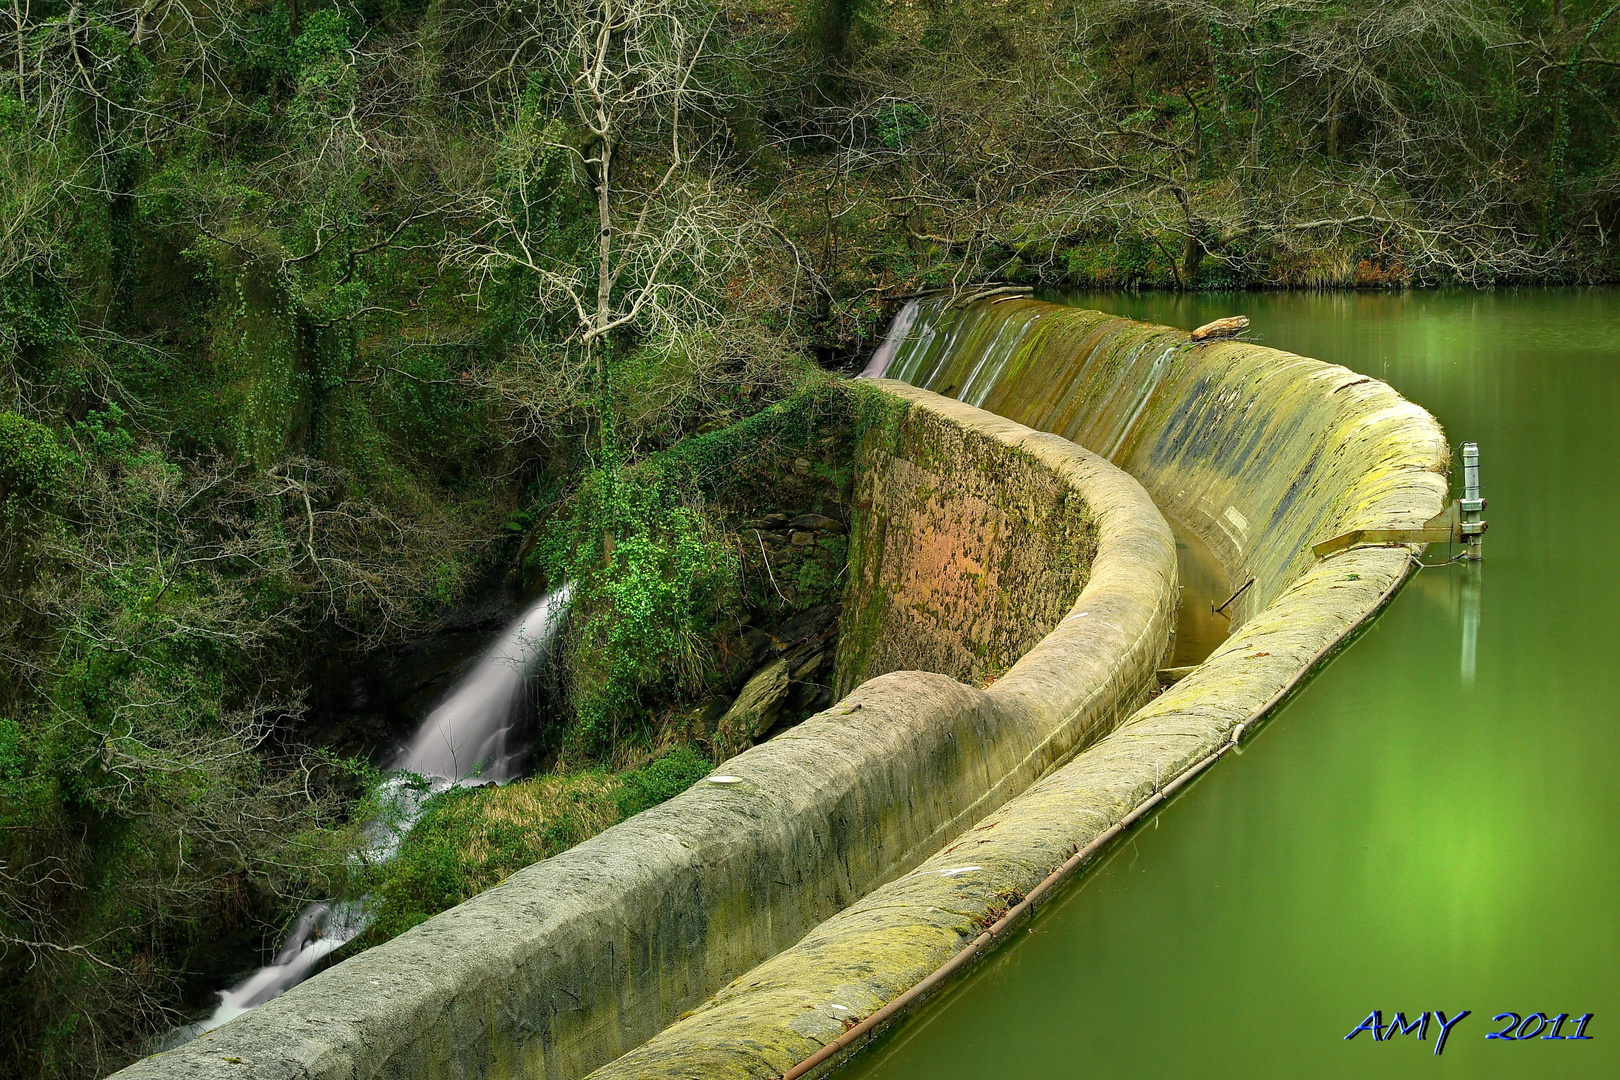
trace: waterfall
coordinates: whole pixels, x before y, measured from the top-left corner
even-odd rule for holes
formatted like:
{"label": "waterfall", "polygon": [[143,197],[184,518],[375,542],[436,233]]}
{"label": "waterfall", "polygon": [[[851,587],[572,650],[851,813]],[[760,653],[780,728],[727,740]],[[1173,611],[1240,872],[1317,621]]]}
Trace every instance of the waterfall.
{"label": "waterfall", "polygon": [[190,1038],[220,1025],[275,997],[305,979],[320,960],[362,932],[368,920],[362,906],[350,903],[329,904],[324,902],[309,905],[301,912],[273,961],[230,989],[219,991],[221,1002],[207,1020],[187,1026],[185,1038]]}
{"label": "waterfall", "polygon": [[1058,306],[1023,297],[999,296],[958,303],[945,294],[917,301],[900,312],[867,371],[936,391],[1041,430],[1058,434],[1121,464],[1133,451],[1140,426],[1158,401],[1169,400],[1159,392],[1163,382],[1189,369],[1186,333],[1084,309]]}
{"label": "waterfall", "polygon": [[[512,622],[430,714],[391,763],[381,796],[393,813],[366,826],[368,863],[392,859],[431,795],[452,786],[502,782],[520,775],[527,749],[521,730],[531,703],[531,679],[551,650],[573,589],[566,584],[544,595]],[[164,1049],[186,1042],[285,992],[308,977],[320,960],[364,932],[371,918],[363,899],[357,902],[316,902],[304,908],[271,963],[231,988],[219,991],[220,1003],[207,1019],[178,1028],[165,1040]]]}
{"label": "waterfall", "polygon": [[907,302],[896,316],[883,341],[874,352],[869,362],[860,374],[860,378],[883,378],[901,343],[906,338],[917,318],[920,308],[919,302],[914,299]]}
{"label": "waterfall", "polygon": [[480,779],[502,783],[518,774],[524,749],[515,729],[529,702],[530,677],[554,638],[572,589],[566,585],[544,596],[503,632],[474,668],[432,712],[394,764],[393,769],[453,781],[476,775]]}

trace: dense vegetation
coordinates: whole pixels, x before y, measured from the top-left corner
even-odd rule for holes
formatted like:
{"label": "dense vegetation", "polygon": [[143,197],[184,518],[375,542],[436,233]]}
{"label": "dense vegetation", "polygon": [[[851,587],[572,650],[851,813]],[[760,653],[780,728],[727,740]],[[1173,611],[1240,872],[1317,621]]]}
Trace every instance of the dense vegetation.
{"label": "dense vegetation", "polygon": [[382,868],[374,885],[375,921],[352,948],[361,948],[390,937],[494,885],[517,870],[570,847],[621,820],[680,793],[712,770],[710,759],[682,746],[639,768],[614,775],[598,767],[560,775],[542,775],[499,787],[451,789],[433,801],[394,859]]}
{"label": "dense vegetation", "polygon": [[[286,918],[302,898],[348,889],[372,766],[316,750],[301,722],[315,655],[359,655],[415,631],[487,570],[523,561],[539,576],[583,583],[570,645],[564,759],[578,776],[552,780],[557,831],[496,840],[459,794],[433,813],[504,854],[494,873],[623,811],[622,784],[597,766],[638,767],[669,750],[668,719],[722,682],[724,640],[768,586],[789,612],[825,598],[835,583],[822,562],[802,561],[786,590],[733,541],[742,506],[714,483],[757,440],[823,438],[750,420],[774,402],[829,401],[819,369],[858,354],[898,295],[967,279],[1181,288],[1608,281],[1620,274],[1620,5],[1603,0],[1366,0],[920,0],[718,0],[220,0],[32,0],[0,9],[0,1029],[0,1074],[77,1076],[107,1071],[163,1025],[212,944]],[[424,840],[401,865],[427,880],[441,855]],[[486,880],[463,868],[438,887],[447,901]]]}

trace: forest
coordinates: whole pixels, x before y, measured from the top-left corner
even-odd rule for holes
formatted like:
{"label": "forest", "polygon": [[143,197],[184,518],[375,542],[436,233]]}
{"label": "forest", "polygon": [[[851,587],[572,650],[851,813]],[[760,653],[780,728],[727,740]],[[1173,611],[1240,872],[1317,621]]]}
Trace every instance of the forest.
{"label": "forest", "polygon": [[[1602,0],[656,0],[8,0],[0,25],[0,1077],[96,1077],[126,1063],[197,1008],[231,941],[272,942],[305,901],[353,894],[404,897],[370,933],[387,936],[674,791],[740,744],[684,720],[739,677],[732,655],[762,611],[784,624],[836,599],[836,567],[803,558],[787,588],[774,577],[746,491],[779,484],[770,462],[789,460],[794,511],[826,510],[848,479],[825,437],[874,420],[845,384],[904,297],[968,282],[1125,289],[1501,287],[1615,282],[1620,265],[1620,3]],[[318,691],[334,663],[356,665],[416,639],[504,574],[529,591],[570,581],[575,589],[547,731],[545,775],[486,795],[452,792],[437,802],[392,868],[355,860],[377,811],[378,761],[321,733]]]}

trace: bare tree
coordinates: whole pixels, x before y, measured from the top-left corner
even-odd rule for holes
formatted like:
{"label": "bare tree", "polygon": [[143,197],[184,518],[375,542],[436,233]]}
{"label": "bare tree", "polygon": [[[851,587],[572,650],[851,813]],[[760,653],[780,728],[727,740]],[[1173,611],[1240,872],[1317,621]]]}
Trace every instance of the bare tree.
{"label": "bare tree", "polygon": [[[544,307],[564,314],[564,350],[603,382],[605,340],[621,331],[665,342],[722,319],[719,285],[767,225],[738,196],[737,184],[703,157],[704,146],[713,136],[721,94],[703,79],[703,66],[714,59],[719,10],[699,0],[567,0],[532,20],[527,31],[539,45],[527,78],[548,79],[553,90],[545,102],[515,98],[478,192],[467,197],[485,226],[453,244],[449,253],[483,282],[512,267],[529,273]],[[555,205],[571,189],[583,194],[595,228],[588,238],[561,236]],[[551,374],[550,380],[578,386],[578,376]]]}
{"label": "bare tree", "polygon": [[[1117,247],[1106,273],[1141,262],[1128,248],[1145,242],[1170,280],[1191,287],[1212,263],[1237,280],[1277,274],[1292,284],[1347,285],[1364,273],[1396,272],[1399,280],[1488,280],[1576,272],[1571,249],[1538,241],[1522,182],[1528,114],[1503,115],[1491,81],[1515,77],[1500,8],[1474,0],[1379,0],[1347,10],[1304,0],[1088,0],[1079,4],[1026,7],[1005,22],[900,24],[852,64],[849,99],[823,105],[807,123],[783,131],[784,140],[815,135],[838,149],[824,161],[829,195],[826,231],[878,198],[922,258],[928,250],[966,275],[1007,273],[1085,244]],[[1369,250],[1383,261],[1369,270],[1356,260]]]}

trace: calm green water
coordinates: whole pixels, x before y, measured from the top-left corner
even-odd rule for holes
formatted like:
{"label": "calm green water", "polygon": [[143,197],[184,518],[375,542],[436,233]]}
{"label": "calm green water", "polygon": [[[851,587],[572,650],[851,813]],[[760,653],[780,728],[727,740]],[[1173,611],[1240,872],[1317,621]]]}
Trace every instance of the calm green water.
{"label": "calm green water", "polygon": [[[1374,296],[1074,297],[1072,302],[1186,328],[1225,314],[1249,314],[1257,341],[1372,373],[1437,414],[1453,442],[1478,441],[1490,528],[1482,566],[1423,571],[1358,641],[1276,714],[1239,755],[1229,755],[1043,911],[1024,934],[846,1069],[845,1079],[1040,1077],[1620,1077],[1620,507],[1620,292],[1532,291]],[[1436,1059],[1435,1040],[1342,1038],[1372,1012],[1469,1011]],[[1594,1013],[1585,1041],[1487,1041],[1495,1013]]]}

